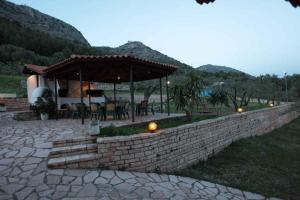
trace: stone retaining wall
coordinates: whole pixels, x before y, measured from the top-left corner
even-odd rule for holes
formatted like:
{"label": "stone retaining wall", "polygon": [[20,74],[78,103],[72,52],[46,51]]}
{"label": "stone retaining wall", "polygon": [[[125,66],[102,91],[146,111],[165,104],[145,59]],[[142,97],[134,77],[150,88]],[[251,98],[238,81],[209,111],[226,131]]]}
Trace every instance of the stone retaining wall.
{"label": "stone retaining wall", "polygon": [[28,99],[26,98],[4,98],[0,97],[0,102],[5,104],[7,111],[22,111],[29,110],[29,106]]}
{"label": "stone retaining wall", "polygon": [[216,119],[206,120],[173,128],[162,130],[156,133],[146,133],[128,136],[101,138],[97,138],[98,148],[98,153],[100,165],[104,168],[143,172],[158,171],[165,172],[183,168],[195,163],[200,160],[204,160],[222,150],[234,141],[243,138],[266,133],[287,123],[299,116],[299,112],[292,111],[292,104],[288,104],[272,108],[269,108],[221,117]]}

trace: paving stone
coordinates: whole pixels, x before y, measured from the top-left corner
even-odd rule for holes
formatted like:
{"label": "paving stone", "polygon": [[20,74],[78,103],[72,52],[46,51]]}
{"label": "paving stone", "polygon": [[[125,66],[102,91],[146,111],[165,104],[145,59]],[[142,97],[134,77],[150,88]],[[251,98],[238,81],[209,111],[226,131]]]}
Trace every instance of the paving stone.
{"label": "paving stone", "polygon": [[75,178],[76,177],[70,176],[62,176],[62,183],[65,184],[70,184]]}
{"label": "paving stone", "polygon": [[110,179],[114,177],[115,175],[114,171],[111,171],[106,170],[102,171],[100,176],[106,178],[106,179]]}
{"label": "paving stone", "polygon": [[26,187],[24,188],[18,192],[14,194],[16,195],[18,200],[22,200],[26,198],[34,189],[33,187]]}
{"label": "paving stone", "polygon": [[44,183],[45,173],[40,173],[40,174],[33,176],[29,179],[28,185],[31,186],[38,186]]}
{"label": "paving stone", "polygon": [[38,200],[38,194],[34,192],[30,194],[26,199],[27,200]]}
{"label": "paving stone", "polygon": [[46,174],[51,175],[55,175],[62,176],[64,174],[64,170],[62,169],[54,169],[46,171],[49,172]]}
{"label": "paving stone", "polygon": [[104,184],[108,183],[108,180],[102,177],[99,177],[95,179],[94,184]]}
{"label": "paving stone", "polygon": [[47,178],[47,184],[51,184],[49,185],[54,184],[55,184],[55,185],[60,183],[60,178],[62,177],[55,175],[48,175]]}
{"label": "paving stone", "polygon": [[62,198],[67,196],[67,192],[57,191],[55,192],[54,193],[51,197],[55,200],[59,200],[62,199]]}
{"label": "paving stone", "polygon": [[56,187],[56,191],[61,191],[66,192],[70,190],[70,186],[68,185],[57,185]]}
{"label": "paving stone", "polygon": [[111,179],[110,184],[115,185],[116,185],[123,182],[123,180],[122,180],[116,176]]}
{"label": "paving stone", "polygon": [[86,174],[86,170],[76,169],[67,169],[65,170],[64,171],[64,175],[71,176],[76,176],[76,177],[80,176],[84,176]]}
{"label": "paving stone", "polygon": [[133,173],[122,171],[116,171],[116,175],[120,178],[124,180],[136,177],[132,174]]}
{"label": "paving stone", "polygon": [[14,163],[14,159],[12,158],[4,158],[6,159],[1,159],[0,161],[0,165],[8,165],[12,163],[13,161]]}
{"label": "paving stone", "polygon": [[149,198],[150,196],[150,192],[143,188],[137,188],[134,192],[137,194],[139,194],[137,195],[143,198]]}
{"label": "paving stone", "polygon": [[0,187],[2,190],[9,194],[13,194],[17,191],[24,187],[24,185],[16,184],[6,184],[8,185],[4,185]]}
{"label": "paving stone", "polygon": [[156,199],[165,199],[166,197],[164,193],[162,192],[155,192],[151,193],[151,198]]}
{"label": "paving stone", "polygon": [[215,185],[216,184],[212,183],[205,181],[200,181],[200,183],[206,187],[215,187]]}
{"label": "paving stone", "polygon": [[72,180],[71,185],[82,185],[83,181],[82,182],[82,177],[78,177],[73,181]]}
{"label": "paving stone", "polygon": [[97,187],[92,184],[88,184],[84,186],[83,189],[79,192],[78,197],[86,197],[90,196],[92,197],[96,195],[97,191]]}
{"label": "paving stone", "polygon": [[125,182],[122,183],[117,185],[114,187],[114,188],[121,192],[124,192],[129,193],[136,189],[135,187]]}
{"label": "paving stone", "polygon": [[35,153],[34,152],[33,156],[41,158],[47,157],[50,151],[49,149],[37,149]]}
{"label": "paving stone", "polygon": [[21,151],[15,156],[18,157],[25,157],[31,154],[34,150],[35,149],[27,147],[23,147],[19,150]]}
{"label": "paving stone", "polygon": [[86,175],[84,177],[84,183],[90,183],[94,181],[99,175],[99,173],[95,171],[91,171],[93,172],[90,172]]}
{"label": "paving stone", "polygon": [[74,192],[79,192],[82,188],[82,186],[71,186],[71,191]]}
{"label": "paving stone", "polygon": [[30,157],[25,161],[24,165],[35,164],[37,164],[41,162],[43,160],[41,158],[31,157]]}
{"label": "paving stone", "polygon": [[25,171],[31,170],[37,167],[37,164],[30,164],[32,165],[27,165],[21,166],[21,168],[24,172]]}

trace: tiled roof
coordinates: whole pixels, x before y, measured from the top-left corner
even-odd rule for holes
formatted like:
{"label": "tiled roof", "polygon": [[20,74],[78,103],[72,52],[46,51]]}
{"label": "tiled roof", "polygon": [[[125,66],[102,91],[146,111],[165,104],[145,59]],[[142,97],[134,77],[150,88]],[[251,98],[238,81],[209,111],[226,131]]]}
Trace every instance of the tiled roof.
{"label": "tiled roof", "polygon": [[42,66],[31,64],[25,64],[23,69],[23,73],[26,74],[40,74],[44,73],[44,70],[48,68],[46,66]]}
{"label": "tiled roof", "polygon": [[105,55],[101,56],[91,55],[71,55],[70,58],[69,58],[57,63],[50,66],[45,70],[46,73],[54,70],[55,69],[60,68],[64,66],[73,62],[80,61],[123,61],[121,60],[128,61],[132,61],[155,66],[159,67],[163,67],[167,69],[174,69],[176,72],[177,68],[177,67],[173,65],[160,63],[143,59],[138,58],[130,55],[125,55],[127,54],[123,55]]}

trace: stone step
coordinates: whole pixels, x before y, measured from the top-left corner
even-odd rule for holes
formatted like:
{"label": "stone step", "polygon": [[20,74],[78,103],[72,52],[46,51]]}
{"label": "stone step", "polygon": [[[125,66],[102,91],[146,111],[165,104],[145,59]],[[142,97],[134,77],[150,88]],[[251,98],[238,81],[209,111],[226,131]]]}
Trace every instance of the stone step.
{"label": "stone step", "polygon": [[97,164],[98,154],[94,153],[87,153],[89,154],[84,154],[67,156],[55,158],[50,158],[48,161],[48,167],[51,168],[77,168],[81,167],[86,168],[92,168],[97,167]]}
{"label": "stone step", "polygon": [[97,152],[97,144],[79,144],[77,145],[69,146],[55,147],[50,151],[49,156],[50,158],[67,156],[85,154],[89,153],[93,153]]}
{"label": "stone step", "polygon": [[70,146],[82,144],[95,144],[96,142],[97,137],[95,136],[86,136],[84,137],[78,137],[70,139],[62,139],[53,141],[53,147],[59,147]]}

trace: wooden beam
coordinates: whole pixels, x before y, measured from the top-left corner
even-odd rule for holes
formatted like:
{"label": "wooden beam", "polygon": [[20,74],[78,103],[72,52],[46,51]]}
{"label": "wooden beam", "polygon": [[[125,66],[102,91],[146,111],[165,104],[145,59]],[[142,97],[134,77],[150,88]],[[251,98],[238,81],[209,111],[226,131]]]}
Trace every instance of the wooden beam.
{"label": "wooden beam", "polygon": [[81,123],[84,124],[84,114],[83,99],[83,77],[82,79],[83,73],[82,67],[81,65],[79,72],[80,89],[80,93],[81,103],[80,107],[81,111]]}
{"label": "wooden beam", "polygon": [[131,102],[131,111],[132,117],[131,115],[132,121],[133,122],[135,121],[134,114],[135,114],[134,109],[135,106],[134,103],[135,105],[134,100],[134,89],[133,80],[134,82],[133,75],[133,68],[134,67],[130,66],[130,86]]}
{"label": "wooden beam", "polygon": [[54,88],[55,92],[54,90],[55,96],[55,116],[57,121],[58,119],[58,111],[57,106],[58,108],[57,98],[58,94],[57,96],[57,80],[55,76],[54,78]]}

